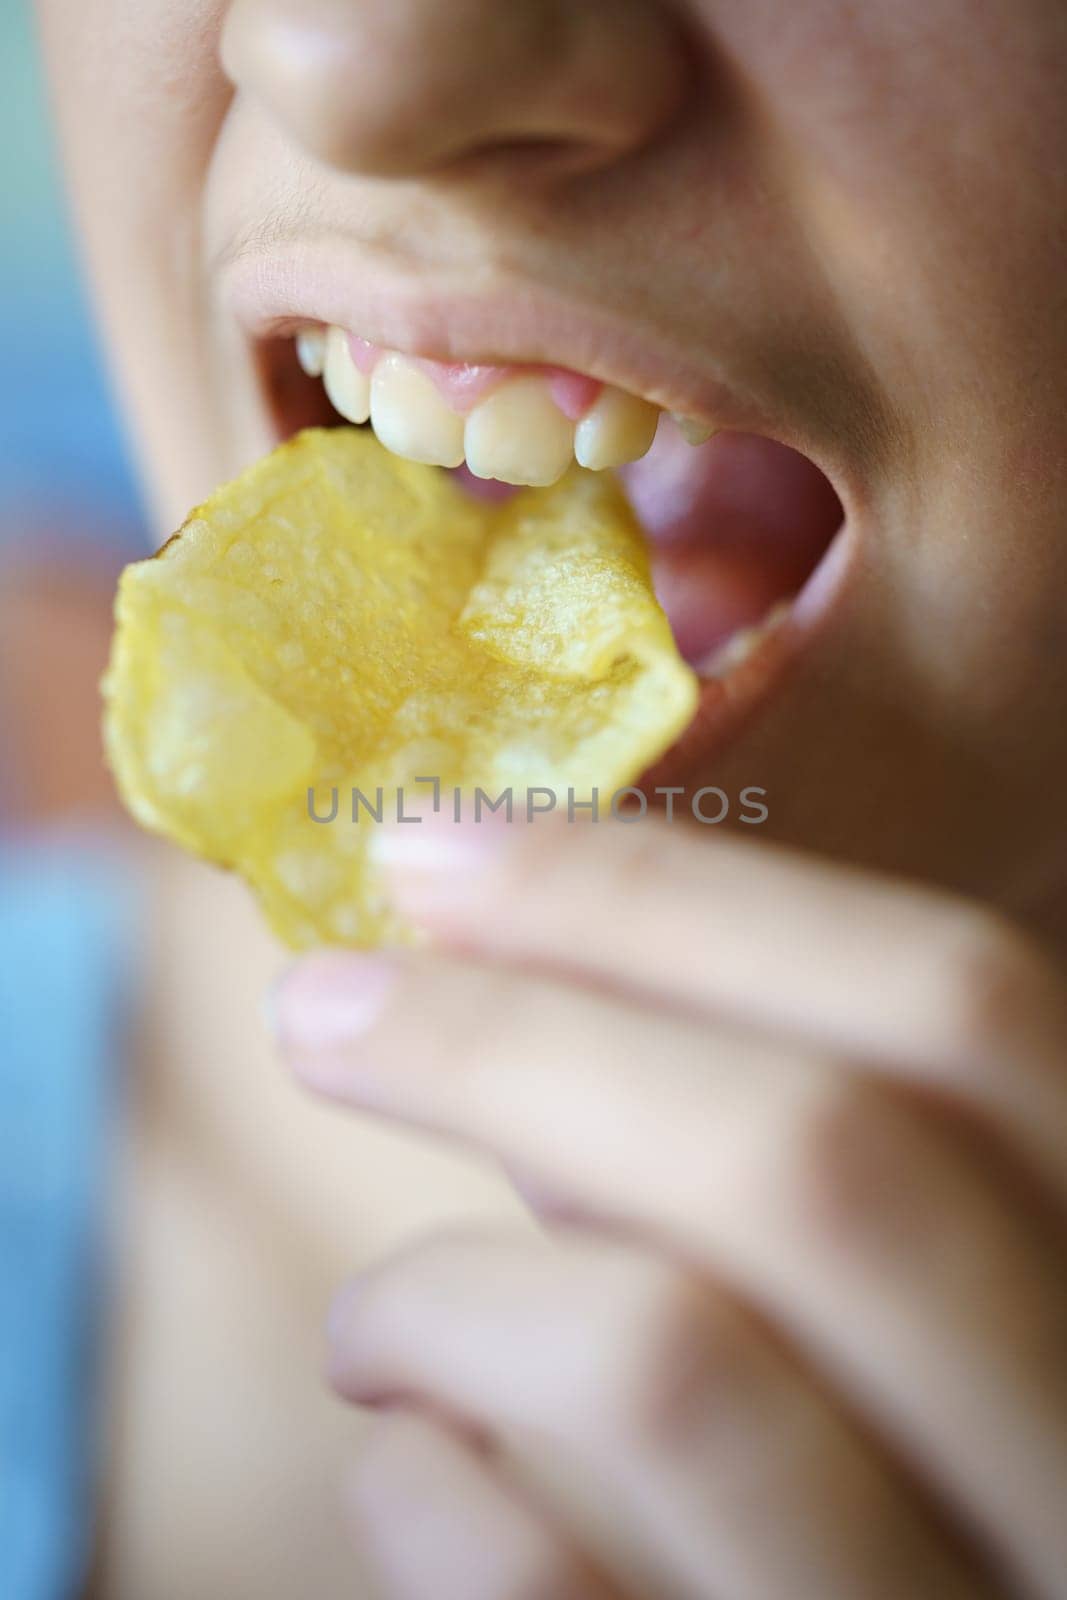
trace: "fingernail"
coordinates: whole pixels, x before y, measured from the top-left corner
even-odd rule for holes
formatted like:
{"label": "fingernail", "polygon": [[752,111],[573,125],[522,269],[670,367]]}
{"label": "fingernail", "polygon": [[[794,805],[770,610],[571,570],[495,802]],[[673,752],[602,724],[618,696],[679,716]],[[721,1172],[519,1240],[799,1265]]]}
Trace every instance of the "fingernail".
{"label": "fingernail", "polygon": [[518,823],[509,823],[503,814],[485,813],[479,819],[467,818],[457,822],[448,810],[422,812],[417,822],[389,823],[375,830],[371,845],[372,853],[389,880],[390,896],[401,912],[417,920],[453,903],[459,891],[468,906],[514,836]]}
{"label": "fingernail", "polygon": [[304,957],[282,976],[272,993],[270,1010],[273,1026],[284,1047],[302,1059],[295,1064],[300,1071],[304,1059],[343,1048],[372,1028],[383,1010],[397,977],[396,964],[386,957],[345,951],[325,951]]}

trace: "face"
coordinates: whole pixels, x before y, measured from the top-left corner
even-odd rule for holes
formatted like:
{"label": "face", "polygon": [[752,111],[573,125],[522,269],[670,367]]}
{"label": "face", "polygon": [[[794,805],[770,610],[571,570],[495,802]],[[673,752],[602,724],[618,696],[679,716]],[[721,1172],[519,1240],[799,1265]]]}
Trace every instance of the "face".
{"label": "face", "polygon": [[[624,473],[656,548],[659,586],[681,643],[709,665],[701,719],[663,770],[673,784],[767,789],[767,835],[984,894],[1047,925],[1063,911],[1067,869],[1062,803],[1067,767],[1067,13],[1059,0],[915,0],[859,8],[842,0],[581,0],[136,0],[42,0],[43,31],[70,180],[118,378],[163,535],[216,484],[328,406],[318,377],[300,371],[294,334],[313,368],[328,327],[333,397],[356,418],[372,393],[378,433],[410,452],[444,436],[486,474],[542,470],[561,432],[577,439],[598,398],[617,420],[586,425],[586,450],[635,455],[650,414],[634,397],[719,431],[696,448],[665,415],[650,455]],[[531,410],[501,411],[472,431],[479,404],[521,381]],[[720,647],[774,607],[778,624],[744,651]]]}

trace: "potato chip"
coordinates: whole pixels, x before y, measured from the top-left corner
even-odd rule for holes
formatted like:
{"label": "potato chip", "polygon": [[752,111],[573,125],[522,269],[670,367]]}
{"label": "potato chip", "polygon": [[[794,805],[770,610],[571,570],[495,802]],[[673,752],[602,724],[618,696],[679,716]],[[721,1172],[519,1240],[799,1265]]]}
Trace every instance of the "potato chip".
{"label": "potato chip", "polygon": [[629,785],[676,738],[695,712],[697,687],[652,592],[644,538],[612,478],[575,470],[554,489],[524,491],[500,506],[476,502],[443,472],[389,455],[369,431],[340,428],[305,431],[216,493],[155,557],[128,567],[120,579],[111,662],[104,681],[106,748],[123,800],[142,825],[242,874],[252,884],[274,929],[289,945],[403,943],[409,933],[390,906],[369,845],[376,824],[439,794],[442,806],[472,815],[478,789],[493,802],[511,790],[515,816],[525,818],[529,790],[551,791],[560,807]]}

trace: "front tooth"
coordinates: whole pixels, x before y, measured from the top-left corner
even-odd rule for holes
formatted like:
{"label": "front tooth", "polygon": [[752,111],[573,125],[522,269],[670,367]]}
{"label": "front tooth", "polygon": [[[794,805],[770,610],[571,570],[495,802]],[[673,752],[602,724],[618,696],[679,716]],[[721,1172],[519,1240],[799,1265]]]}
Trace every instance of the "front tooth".
{"label": "front tooth", "polygon": [[370,414],[370,380],[357,367],[351,355],[345,330],[332,325],[326,334],[323,379],[326,392],[335,409],[349,421],[359,424],[366,422]]}
{"label": "front tooth", "polygon": [[647,453],[655,437],[660,413],[657,407],[639,397],[614,387],[606,386],[592,407],[577,424],[574,441],[574,453],[579,464],[591,470],[604,470],[637,460]]}
{"label": "front tooth", "polygon": [[695,418],[690,417],[677,413],[671,413],[672,420],[685,439],[690,445],[697,446],[704,444],[711,438],[716,431],[713,426],[704,423]]}
{"label": "front tooth", "polygon": [[559,480],[573,459],[574,426],[555,405],[544,380],[535,376],[508,380],[472,409],[467,419],[465,434],[466,465],[474,476],[518,485],[547,486]]}
{"label": "front tooth", "polygon": [[381,357],[375,367],[370,388],[371,419],[380,442],[394,453],[417,462],[448,467],[458,467],[464,459],[464,419],[450,409],[427,374],[398,353]]}
{"label": "front tooth", "polygon": [[326,336],[321,328],[302,328],[297,334],[295,341],[297,358],[301,367],[306,374],[313,377],[321,376],[324,364]]}

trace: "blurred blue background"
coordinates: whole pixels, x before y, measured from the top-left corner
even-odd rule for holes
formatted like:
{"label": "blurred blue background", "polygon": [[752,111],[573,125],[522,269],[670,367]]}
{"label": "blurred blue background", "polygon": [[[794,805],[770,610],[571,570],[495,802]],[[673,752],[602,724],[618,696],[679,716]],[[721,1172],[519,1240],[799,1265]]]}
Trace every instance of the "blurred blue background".
{"label": "blurred blue background", "polygon": [[45,94],[36,58],[32,7],[23,0],[5,0],[0,9],[0,329],[5,380],[0,393],[0,535],[6,543],[49,523],[68,539],[99,538],[137,553],[139,508],[79,280],[48,126]]}
{"label": "blurred blue background", "polygon": [[45,95],[36,58],[32,7],[23,0],[0,0],[0,336],[4,381],[0,391],[0,1597],[4,1600],[74,1600],[91,1561],[99,1412],[97,1355],[102,1308],[101,1199],[124,1053],[123,1018],[134,988],[135,881],[100,747],[98,680],[107,656],[115,578],[123,562],[146,551],[139,505],[79,280],[48,125]]}
{"label": "blurred blue background", "polygon": [[26,0],[1,0],[0,9],[0,332],[4,379],[0,392],[0,829],[113,814],[111,788],[100,759],[98,679],[106,659],[112,594],[120,566],[147,551],[142,514],[82,284],[49,124],[47,97],[37,55],[33,6]]}

